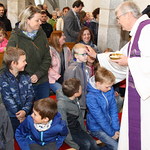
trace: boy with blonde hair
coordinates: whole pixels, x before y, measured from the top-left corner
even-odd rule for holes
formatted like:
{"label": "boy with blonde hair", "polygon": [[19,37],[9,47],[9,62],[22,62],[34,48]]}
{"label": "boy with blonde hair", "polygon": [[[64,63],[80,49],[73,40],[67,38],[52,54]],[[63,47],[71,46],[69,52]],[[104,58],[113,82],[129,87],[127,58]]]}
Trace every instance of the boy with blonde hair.
{"label": "boy with blonde hair", "polygon": [[80,80],[82,89],[82,94],[79,99],[80,106],[83,111],[83,115],[84,115],[86,107],[85,99],[87,84],[89,77],[89,71],[86,65],[87,59],[87,55],[86,51],[87,49],[86,45],[79,43],[80,44],[75,44],[75,47],[74,45],[72,52],[73,50],[73,54],[74,60],[72,60],[69,66],[66,70],[64,76],[64,80],[70,79],[71,78],[75,78]]}
{"label": "boy with blonde hair", "polygon": [[95,73],[95,76],[91,77],[88,84],[87,89],[88,94],[86,96],[86,103],[88,108],[87,117],[87,127],[88,129],[94,137],[96,137],[104,143],[105,143],[107,148],[110,149],[117,150],[118,145],[117,140],[119,136],[119,126],[118,115],[117,106],[115,98],[114,91],[112,87],[115,81],[115,77],[111,72],[106,69],[102,67],[98,67],[98,68]]}
{"label": "boy with blonde hair", "polygon": [[21,49],[14,47],[8,47],[8,48],[4,54],[4,63],[6,64],[6,68],[4,72],[0,77],[0,93],[1,91],[2,100],[5,106],[11,121],[13,127],[14,133],[20,122],[21,122],[25,119],[26,115],[27,115],[31,112],[33,99],[34,99],[34,92],[31,81],[30,80],[30,76],[26,74],[23,72],[26,65],[26,56],[25,52]]}

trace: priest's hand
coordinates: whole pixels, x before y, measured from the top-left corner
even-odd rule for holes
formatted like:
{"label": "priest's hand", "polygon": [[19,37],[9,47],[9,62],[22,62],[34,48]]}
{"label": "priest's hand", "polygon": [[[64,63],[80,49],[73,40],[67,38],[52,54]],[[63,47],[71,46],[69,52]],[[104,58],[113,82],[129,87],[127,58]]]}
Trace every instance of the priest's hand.
{"label": "priest's hand", "polygon": [[86,45],[87,48],[86,53],[90,56],[94,58],[96,58],[97,52],[96,54],[95,50],[88,45]]}
{"label": "priest's hand", "polygon": [[128,66],[128,57],[123,55],[119,57],[121,58],[120,59],[112,60],[111,61],[116,63],[120,65],[121,66]]}

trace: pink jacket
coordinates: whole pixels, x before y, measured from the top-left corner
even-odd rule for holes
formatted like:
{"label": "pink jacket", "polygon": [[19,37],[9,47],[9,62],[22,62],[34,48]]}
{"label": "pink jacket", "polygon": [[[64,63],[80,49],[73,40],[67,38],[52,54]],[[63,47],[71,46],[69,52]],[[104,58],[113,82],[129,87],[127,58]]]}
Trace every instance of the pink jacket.
{"label": "pink jacket", "polygon": [[8,41],[5,37],[4,39],[0,44],[0,52],[4,52],[4,50],[6,47],[8,43]]}
{"label": "pink jacket", "polygon": [[[61,68],[59,67],[61,67],[60,62],[61,64],[59,53],[52,47],[50,47],[50,51],[51,59],[52,59],[51,62],[51,67],[49,69],[48,73],[49,83],[54,83],[61,77],[60,72]],[[68,66],[69,62],[72,58],[72,55],[70,49],[67,47],[62,48],[64,49],[65,66],[65,70]]]}

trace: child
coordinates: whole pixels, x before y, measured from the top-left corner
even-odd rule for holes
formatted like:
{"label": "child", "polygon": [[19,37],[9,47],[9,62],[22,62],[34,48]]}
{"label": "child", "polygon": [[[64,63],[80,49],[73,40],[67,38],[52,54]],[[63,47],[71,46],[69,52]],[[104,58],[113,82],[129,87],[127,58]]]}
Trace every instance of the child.
{"label": "child", "polygon": [[87,49],[86,45],[79,43],[80,44],[75,44],[75,46],[73,48],[73,57],[76,59],[72,61],[69,66],[66,70],[64,76],[64,80],[66,80],[72,78],[76,78],[80,80],[82,89],[82,94],[80,98],[79,99],[80,106],[82,110],[83,114],[83,117],[85,112],[86,106],[85,99],[87,83],[89,78],[89,73],[88,69],[86,65],[87,60],[87,56],[86,49]]}
{"label": "child", "polygon": [[96,59],[88,55],[88,56],[87,60],[86,65],[89,70],[89,75],[91,78],[94,74],[94,70],[97,62]]}
{"label": "child", "polygon": [[94,76],[90,78],[87,88],[88,93],[86,96],[86,103],[88,108],[87,117],[87,126],[92,135],[100,140],[104,143],[105,143],[107,148],[115,150],[117,150],[118,145],[117,140],[119,136],[119,123],[118,118],[117,105],[115,100],[114,91],[112,87],[115,81],[115,76],[109,71],[104,68],[100,67],[102,68],[98,68]]}
{"label": "child", "polygon": [[4,37],[6,36],[6,32],[1,26],[0,28],[0,53],[4,52],[5,49],[8,43],[8,40]]}
{"label": "child", "polygon": [[24,51],[18,48],[12,47],[8,47],[7,51],[4,54],[4,58],[3,58],[7,68],[5,70],[1,76],[0,77],[0,83],[2,99],[7,111],[11,121],[13,127],[14,133],[20,122],[21,122],[25,119],[26,115],[30,113],[32,107],[32,103],[34,96],[34,92],[32,87],[32,83],[30,81],[30,77],[26,74],[23,73],[25,67],[27,63],[26,62],[26,56]]}
{"label": "child", "polygon": [[[117,103],[118,113],[122,110],[123,105],[123,101],[124,102],[122,97],[121,96],[120,90],[119,83],[115,84],[114,83],[113,87],[115,91],[115,98]],[[114,52],[113,49],[109,48],[106,48],[104,51],[104,53],[107,53]],[[122,82],[121,80],[120,84]]]}
{"label": "child", "polygon": [[2,104],[1,99],[1,95],[0,98],[0,150],[14,150],[13,134],[13,131],[11,123],[8,115],[4,105]]}
{"label": "child", "polygon": [[32,115],[27,116],[27,117],[20,125],[17,129],[16,132],[15,136],[17,141],[19,145],[22,150],[33,150],[37,149],[44,150],[58,150],[62,144],[64,140],[67,135],[68,131],[65,123],[61,118],[60,114],[57,111],[57,105],[55,101],[50,98],[45,98],[34,102],[33,111]]}
{"label": "child", "polygon": [[[62,90],[58,90],[56,93],[58,102],[58,110],[61,114],[63,119],[67,121],[69,133],[65,141],[65,142],[73,148],[77,150],[97,150],[98,148],[94,139],[86,132],[84,124],[84,120],[81,112],[78,98],[81,95],[82,91],[80,80],[73,78],[72,78],[65,81],[64,82],[62,86]],[[99,148],[100,150],[100,147]]]}

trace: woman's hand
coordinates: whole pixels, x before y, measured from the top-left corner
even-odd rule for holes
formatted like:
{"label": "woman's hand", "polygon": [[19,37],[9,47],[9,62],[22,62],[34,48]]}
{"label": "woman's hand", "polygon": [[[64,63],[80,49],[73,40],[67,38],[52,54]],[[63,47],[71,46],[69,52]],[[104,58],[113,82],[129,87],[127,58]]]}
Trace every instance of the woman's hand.
{"label": "woman's hand", "polygon": [[31,81],[32,83],[36,83],[38,80],[37,74],[36,76],[35,74],[31,76]]}
{"label": "woman's hand", "polygon": [[17,119],[21,122],[20,123],[25,119],[26,112],[23,110],[21,110],[17,112],[16,115]]}

